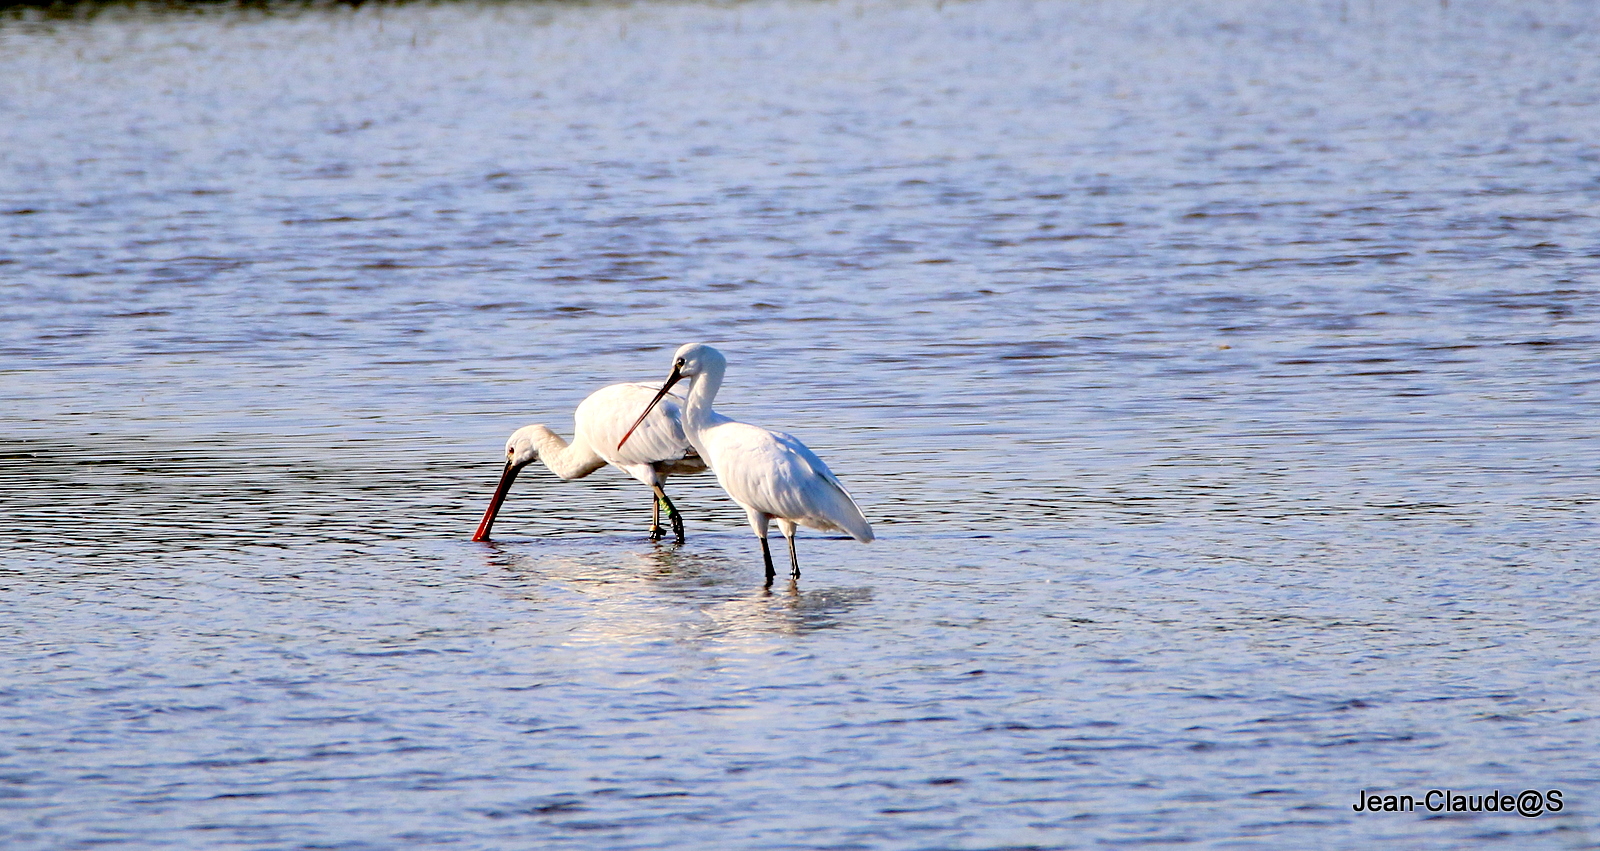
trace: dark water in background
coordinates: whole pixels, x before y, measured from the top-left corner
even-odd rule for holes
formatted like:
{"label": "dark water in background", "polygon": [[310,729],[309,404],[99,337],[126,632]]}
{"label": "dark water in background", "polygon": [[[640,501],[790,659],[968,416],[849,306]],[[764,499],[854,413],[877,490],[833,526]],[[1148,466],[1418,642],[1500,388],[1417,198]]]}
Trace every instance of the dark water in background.
{"label": "dark water in background", "polygon": [[[1600,28],[1588,3],[978,3],[456,4],[154,15],[112,9],[88,22],[0,22],[0,844],[8,848],[804,848],[1600,846],[1595,384],[1600,378]],[[755,542],[709,478],[673,483],[691,538],[678,550],[645,541],[649,497],[615,470],[562,486],[540,470],[519,483],[492,547],[468,542],[512,428],[537,420],[570,434],[570,410],[598,385],[664,375],[673,347],[715,341],[731,358],[724,412],[799,434],[847,480],[882,537],[870,546],[808,535],[800,584],[763,594]],[[1564,789],[1566,810],[1542,817],[1352,813],[1359,790],[1422,794],[1435,787],[1472,793]]]}

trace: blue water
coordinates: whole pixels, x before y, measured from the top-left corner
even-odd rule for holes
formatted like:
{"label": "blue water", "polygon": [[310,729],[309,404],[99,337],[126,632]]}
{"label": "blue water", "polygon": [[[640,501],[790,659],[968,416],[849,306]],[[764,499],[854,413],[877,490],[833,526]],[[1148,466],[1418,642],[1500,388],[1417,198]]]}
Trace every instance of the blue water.
{"label": "blue water", "polygon": [[[0,18],[0,842],[6,849],[781,848],[1600,848],[1600,697],[1596,386],[1600,378],[1600,28],[1588,3],[858,2],[456,3],[262,9],[99,7],[66,18],[16,10]],[[616,470],[564,485],[540,469],[523,474],[489,544],[468,541],[498,474],[505,435],[533,421],[570,435],[572,408],[605,383],[664,378],[677,345],[712,341],[731,359],[719,410],[805,439],[849,485],[880,537],[870,545],[803,532],[801,580],[764,590],[758,545],[709,475],[671,480],[690,535],[682,548],[647,541],[649,493]],[[1562,791],[1564,808],[1540,815],[1426,812],[1429,789],[1472,794]],[[1361,791],[1417,797],[1411,813],[1354,812]]]}

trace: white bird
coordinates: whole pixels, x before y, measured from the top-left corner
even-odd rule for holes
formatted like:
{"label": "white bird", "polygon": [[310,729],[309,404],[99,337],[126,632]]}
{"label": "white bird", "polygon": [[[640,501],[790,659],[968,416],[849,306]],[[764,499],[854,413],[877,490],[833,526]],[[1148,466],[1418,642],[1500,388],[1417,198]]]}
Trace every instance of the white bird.
{"label": "white bird", "polygon": [[[662,488],[667,476],[705,472],[707,466],[691,448],[681,424],[681,396],[666,400],[648,420],[631,418],[640,407],[661,398],[654,385],[629,383],[606,386],[587,397],[576,409],[574,439],[570,444],[543,425],[529,425],[514,432],[505,444],[506,464],[496,490],[472,540],[488,541],[492,525],[511,486],[521,469],[539,459],[556,475],[566,481],[583,478],[610,463],[650,487],[655,495],[650,538],[655,541],[664,536],[659,517],[664,506],[679,544],[686,540],[681,516]],[[621,439],[631,432],[630,421],[639,433],[625,450],[620,447]]]}
{"label": "white bird", "polygon": [[[843,531],[862,543],[874,540],[873,532],[850,494],[817,455],[793,436],[737,421],[713,411],[712,403],[722,383],[727,361],[719,350],[704,344],[688,344],[676,351],[673,368],[665,383],[635,423],[639,427],[679,380],[689,380],[687,399],[682,408],[682,426],[690,444],[716,475],[725,492],[747,512],[750,525],[760,541],[769,585],[775,574],[767,538],[769,522],[774,519],[787,540],[793,577],[800,574],[794,539],[797,524],[824,531]],[[634,433],[631,428],[619,447]]]}

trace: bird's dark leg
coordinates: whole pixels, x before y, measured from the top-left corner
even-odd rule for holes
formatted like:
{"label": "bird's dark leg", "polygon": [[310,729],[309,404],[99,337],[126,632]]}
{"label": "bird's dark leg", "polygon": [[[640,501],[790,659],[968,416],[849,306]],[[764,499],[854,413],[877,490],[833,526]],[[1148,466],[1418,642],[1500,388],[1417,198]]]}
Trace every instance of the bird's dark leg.
{"label": "bird's dark leg", "polygon": [[770,552],[770,548],[766,537],[764,534],[760,539],[765,566],[765,571],[766,587],[770,587],[775,576],[775,571]]}
{"label": "bird's dark leg", "polygon": [[660,485],[654,485],[654,489],[659,506],[664,506],[678,544],[683,544],[686,539],[682,516]]}
{"label": "bird's dark leg", "polygon": [[661,505],[660,499],[662,494],[659,488],[655,488],[656,497],[653,501],[652,510],[652,522],[650,530],[649,539],[654,541],[661,539],[664,535],[664,531],[660,525],[659,520]]}
{"label": "bird's dark leg", "polygon": [[790,557],[793,578],[798,578],[801,574],[797,556],[794,535],[789,535],[787,540]]}

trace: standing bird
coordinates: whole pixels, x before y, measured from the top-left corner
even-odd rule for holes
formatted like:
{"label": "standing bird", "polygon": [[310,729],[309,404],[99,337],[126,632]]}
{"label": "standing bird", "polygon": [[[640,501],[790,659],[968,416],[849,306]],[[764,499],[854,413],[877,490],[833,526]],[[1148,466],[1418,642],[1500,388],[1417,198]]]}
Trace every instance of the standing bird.
{"label": "standing bird", "polygon": [[685,541],[682,517],[662,488],[666,476],[705,472],[707,465],[695,454],[682,429],[680,397],[665,400],[653,417],[633,422],[639,434],[624,451],[618,438],[633,433],[627,424],[641,405],[653,405],[662,398],[651,385],[630,383],[607,386],[588,396],[575,410],[575,435],[570,444],[543,425],[530,425],[513,432],[505,447],[506,465],[492,499],[472,540],[487,541],[496,516],[518,472],[537,459],[563,480],[581,479],[610,463],[652,488],[654,500],[650,538],[655,541],[664,536],[659,514],[664,506],[678,543]]}
{"label": "standing bird", "polygon": [[718,481],[731,498],[746,510],[750,524],[761,543],[768,585],[775,574],[767,538],[769,522],[774,519],[787,540],[793,577],[800,576],[794,538],[797,524],[820,530],[845,532],[861,542],[871,542],[875,536],[852,497],[819,457],[793,436],[730,419],[714,411],[711,405],[722,383],[727,361],[719,350],[704,344],[688,344],[676,351],[673,368],[666,381],[618,445],[620,449],[680,380],[688,379],[690,385],[682,413],[683,430],[693,448],[717,475]]}

